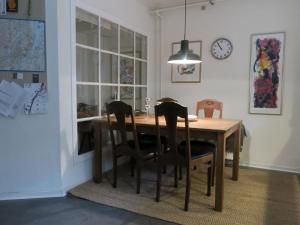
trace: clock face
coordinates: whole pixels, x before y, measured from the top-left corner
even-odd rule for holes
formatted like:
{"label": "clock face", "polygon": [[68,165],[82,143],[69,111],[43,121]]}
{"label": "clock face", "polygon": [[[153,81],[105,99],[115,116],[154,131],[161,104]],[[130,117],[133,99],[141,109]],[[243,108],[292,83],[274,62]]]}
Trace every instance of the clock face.
{"label": "clock face", "polygon": [[233,48],[232,44],[228,39],[222,38],[218,38],[220,39],[215,40],[212,45],[211,48],[211,53],[215,58],[220,60],[223,59],[224,59],[230,56],[232,52]]}

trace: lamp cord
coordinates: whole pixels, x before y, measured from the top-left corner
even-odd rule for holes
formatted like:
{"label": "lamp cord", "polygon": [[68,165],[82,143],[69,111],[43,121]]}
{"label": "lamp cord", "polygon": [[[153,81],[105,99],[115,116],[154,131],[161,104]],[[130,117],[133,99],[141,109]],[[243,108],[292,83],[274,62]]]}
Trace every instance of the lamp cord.
{"label": "lamp cord", "polygon": [[186,0],[185,1],[185,16],[184,29],[184,41],[186,38]]}

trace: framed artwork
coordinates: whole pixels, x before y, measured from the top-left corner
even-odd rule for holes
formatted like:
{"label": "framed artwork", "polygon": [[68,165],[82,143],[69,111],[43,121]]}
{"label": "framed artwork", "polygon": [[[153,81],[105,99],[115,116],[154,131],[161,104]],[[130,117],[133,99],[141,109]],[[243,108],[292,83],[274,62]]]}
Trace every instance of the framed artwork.
{"label": "framed artwork", "polygon": [[[171,79],[172,83],[200,83],[201,81],[201,63],[199,64],[179,65],[172,65],[172,70]],[[202,41],[190,41],[189,44],[189,48],[195,53],[201,56],[202,56],[201,51],[202,53]],[[173,54],[177,53],[180,49],[180,42],[174,42],[176,43],[172,43],[172,54]]]}
{"label": "framed artwork", "polygon": [[12,19],[0,18],[0,31],[6,31],[1,33],[0,50],[0,71],[11,71],[34,72],[46,72],[46,47],[45,26],[45,22],[38,20]]}
{"label": "framed artwork", "polygon": [[18,0],[7,0],[7,12],[18,12]]}
{"label": "framed artwork", "polygon": [[277,33],[255,34],[251,35],[251,51],[250,68],[249,109],[249,113],[260,114],[269,114],[280,115],[282,107],[282,97],[283,75],[284,52],[285,38],[285,32],[279,32]]}

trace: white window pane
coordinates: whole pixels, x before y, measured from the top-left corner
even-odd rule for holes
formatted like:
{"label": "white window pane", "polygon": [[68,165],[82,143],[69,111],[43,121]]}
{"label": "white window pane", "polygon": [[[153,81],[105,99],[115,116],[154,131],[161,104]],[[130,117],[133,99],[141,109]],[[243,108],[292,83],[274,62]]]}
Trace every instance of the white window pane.
{"label": "white window pane", "polygon": [[101,82],[104,83],[118,83],[118,56],[110,54],[104,53],[102,53],[101,56]]}
{"label": "white window pane", "polygon": [[112,103],[110,102],[114,101],[118,100],[118,87],[116,86],[101,86],[101,115],[105,115],[106,113],[106,103]]}
{"label": "white window pane", "polygon": [[134,70],[133,66],[134,62],[133,59],[126,58],[124,57],[120,57],[120,83],[123,84],[133,84],[134,82]]}
{"label": "white window pane", "polygon": [[85,118],[90,117],[99,116],[99,90],[98,86],[84,85],[77,85],[77,118]]}
{"label": "white window pane", "polygon": [[131,56],[134,56],[134,32],[130,30],[123,27],[120,27],[120,53],[123,54]]}
{"label": "white window pane", "polygon": [[110,51],[118,53],[118,25],[102,18],[101,21],[101,49]]}
{"label": "white window pane", "polygon": [[136,53],[135,57],[138,58],[147,59],[147,37],[138,33],[136,33],[136,50],[135,54]]}
{"label": "white window pane", "polygon": [[99,72],[98,74],[99,66],[99,53],[96,51],[91,50],[82,48],[77,46],[76,51],[76,71],[77,81],[92,82],[98,82],[99,80]]}
{"label": "white window pane", "polygon": [[134,88],[132,87],[120,87],[120,97],[121,101],[122,101],[130,105],[134,108],[134,107],[133,103],[134,104],[133,100],[134,96]]}
{"label": "white window pane", "polygon": [[143,111],[144,113],[145,109],[145,100],[147,96],[147,88],[145,87],[136,87],[135,90],[135,99],[136,97],[135,106],[135,110],[138,111]]}
{"label": "white window pane", "polygon": [[78,8],[76,10],[76,43],[81,44],[97,48],[99,47],[99,24],[98,26],[99,21],[99,17],[83,10]]}
{"label": "white window pane", "polygon": [[139,85],[146,85],[147,83],[147,63],[145,62],[140,61],[136,60],[135,63],[136,70],[135,71],[135,83]]}

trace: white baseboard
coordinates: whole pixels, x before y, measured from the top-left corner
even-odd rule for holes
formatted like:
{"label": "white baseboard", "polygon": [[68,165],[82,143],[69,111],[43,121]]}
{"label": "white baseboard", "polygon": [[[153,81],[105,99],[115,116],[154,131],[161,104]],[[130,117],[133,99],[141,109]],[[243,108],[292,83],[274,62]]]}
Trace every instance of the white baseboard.
{"label": "white baseboard", "polygon": [[58,191],[53,191],[47,192],[49,191],[41,192],[35,192],[37,193],[31,192],[33,193],[27,192],[8,192],[0,193],[0,200],[11,200],[28,199],[45,198],[62,197],[66,196],[66,192],[65,192],[61,190],[56,190]]}
{"label": "white baseboard", "polygon": [[291,168],[276,166],[262,165],[250,163],[240,163],[240,166],[243,166],[248,167],[261,169],[274,171],[290,173],[299,175],[300,173],[300,168]]}

